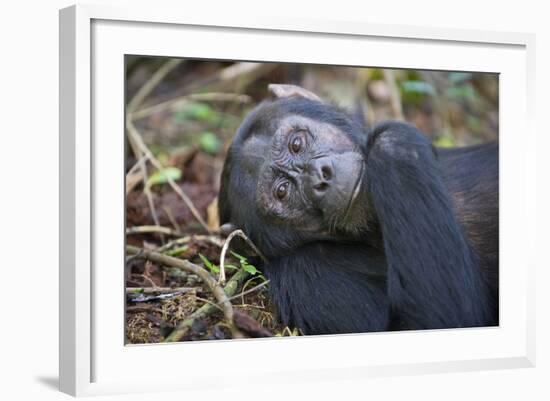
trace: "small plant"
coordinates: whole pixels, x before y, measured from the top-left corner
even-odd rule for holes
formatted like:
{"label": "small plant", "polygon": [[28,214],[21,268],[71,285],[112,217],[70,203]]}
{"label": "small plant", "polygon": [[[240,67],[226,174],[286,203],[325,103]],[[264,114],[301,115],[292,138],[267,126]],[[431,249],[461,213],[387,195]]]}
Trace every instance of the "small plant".
{"label": "small plant", "polygon": [[244,270],[253,276],[259,274],[260,272],[256,267],[252,265],[248,262],[247,258],[232,251],[231,252],[232,255],[239,260],[241,267]]}
{"label": "small plant", "polygon": [[219,274],[220,271],[219,266],[216,265],[210,261],[205,256],[200,253],[198,254],[201,259],[206,267],[209,269],[211,273],[215,274]]}

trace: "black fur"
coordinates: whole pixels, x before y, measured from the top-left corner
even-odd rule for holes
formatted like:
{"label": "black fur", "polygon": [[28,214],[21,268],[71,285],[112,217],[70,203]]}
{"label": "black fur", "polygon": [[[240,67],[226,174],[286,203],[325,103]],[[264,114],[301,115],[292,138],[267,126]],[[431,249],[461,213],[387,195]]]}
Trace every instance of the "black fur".
{"label": "black fur", "polygon": [[425,137],[412,126],[398,123],[388,123],[377,126],[370,134],[367,155],[367,190],[371,195],[382,232],[388,268],[387,279],[387,292],[392,310],[405,328],[439,328],[488,325],[494,322],[488,286],[481,270],[478,256],[468,241],[454,214],[454,208],[441,174],[434,150]]}
{"label": "black fur", "polygon": [[330,242],[316,242],[299,248],[291,254],[274,259],[263,269],[270,280],[270,293],[283,324],[298,327],[305,333],[321,334],[366,332],[387,330],[389,319],[389,300],[386,294],[385,260],[383,255],[360,244],[345,244]]}
{"label": "black fur", "polygon": [[[270,291],[282,323],[300,328],[306,334],[342,333],[408,329],[424,329],[498,325],[498,144],[448,150],[436,150],[417,129],[407,124],[391,122],[379,125],[367,132],[346,114],[332,106],[299,98],[291,98],[264,103],[251,113],[238,131],[224,167],[220,197],[220,215],[222,223],[230,222],[243,229],[268,257],[269,261],[263,268],[271,281]],[[242,160],[241,147],[245,139],[251,136],[268,138],[281,116],[290,113],[298,114],[335,125],[352,138],[364,154],[366,171],[361,190],[368,194],[372,211],[364,238],[333,241],[313,241],[293,227],[269,224],[261,217],[254,200],[256,182],[248,177]]]}

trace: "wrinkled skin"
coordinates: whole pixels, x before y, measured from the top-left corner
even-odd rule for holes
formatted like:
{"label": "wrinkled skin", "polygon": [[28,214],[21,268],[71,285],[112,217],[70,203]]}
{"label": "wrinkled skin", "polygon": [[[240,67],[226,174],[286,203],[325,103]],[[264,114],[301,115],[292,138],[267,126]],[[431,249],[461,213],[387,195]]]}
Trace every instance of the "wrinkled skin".
{"label": "wrinkled skin", "polygon": [[437,151],[417,129],[407,124],[391,122],[379,125],[368,131],[342,111],[324,103],[317,96],[297,87],[281,85],[270,89],[278,98],[263,103],[249,114],[237,132],[224,167],[219,201],[221,222],[244,230],[268,258],[264,271],[271,280],[270,293],[283,323],[299,327],[304,333],[313,334],[390,330],[481,326],[498,324],[498,145],[489,145],[446,151]]}
{"label": "wrinkled skin", "polygon": [[[263,164],[256,166],[258,181],[256,192],[256,200],[259,211],[266,220],[275,224],[290,225],[317,237],[329,237],[336,227],[343,229],[354,223],[345,219],[353,214],[354,210],[365,204],[358,199],[364,162],[360,149],[338,129],[326,123],[320,123],[306,117],[295,115],[291,115],[281,119],[276,130],[268,142],[253,137],[243,145],[243,155],[266,155]],[[254,163],[261,163],[256,159]]]}

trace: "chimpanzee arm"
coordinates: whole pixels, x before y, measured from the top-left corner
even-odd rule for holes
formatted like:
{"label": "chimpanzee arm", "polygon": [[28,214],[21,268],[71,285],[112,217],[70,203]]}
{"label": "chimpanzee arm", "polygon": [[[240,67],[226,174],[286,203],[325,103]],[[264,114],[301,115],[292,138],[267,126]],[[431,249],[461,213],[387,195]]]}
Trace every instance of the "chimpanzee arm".
{"label": "chimpanzee arm", "polygon": [[383,256],[361,244],[346,244],[323,242],[317,242],[298,248],[288,255],[271,260],[263,269],[270,281],[270,296],[276,307],[279,317],[283,324],[301,329],[306,334],[325,334],[366,332],[387,330],[389,326],[389,306],[385,292],[385,261]]}
{"label": "chimpanzee arm", "polygon": [[493,324],[488,288],[481,273],[478,258],[468,243],[455,217],[450,199],[444,187],[433,148],[427,139],[413,126],[400,123],[387,123],[374,128],[367,142],[366,183],[381,228],[388,266],[387,287],[389,301],[393,312],[400,320],[400,324],[411,329],[480,326]]}

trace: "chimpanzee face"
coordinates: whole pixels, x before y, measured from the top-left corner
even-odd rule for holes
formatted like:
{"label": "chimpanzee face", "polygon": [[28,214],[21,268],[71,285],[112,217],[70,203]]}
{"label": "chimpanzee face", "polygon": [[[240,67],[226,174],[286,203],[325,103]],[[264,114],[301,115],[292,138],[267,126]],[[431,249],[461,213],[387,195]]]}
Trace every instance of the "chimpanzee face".
{"label": "chimpanzee face", "polygon": [[[248,154],[257,156],[253,158],[248,158],[247,171],[256,173],[257,181],[255,200],[259,210],[265,220],[280,225],[290,225],[305,232],[326,235],[345,226],[350,226],[348,219],[360,192],[364,162],[361,151],[352,139],[335,126],[300,115],[285,115],[275,125],[267,124],[272,130],[270,134],[258,133],[250,136],[243,144],[242,157],[246,159]],[[258,160],[257,154],[264,156]]]}
{"label": "chimpanzee face", "polygon": [[240,228],[267,254],[280,255],[306,243],[317,241],[353,241],[362,239],[367,230],[368,202],[365,174],[367,135],[362,125],[338,108],[322,102],[317,96],[301,88],[290,85],[271,85],[270,90],[277,99],[265,101],[249,113],[239,128],[228,152],[222,175],[219,200],[220,218],[225,230]]}

